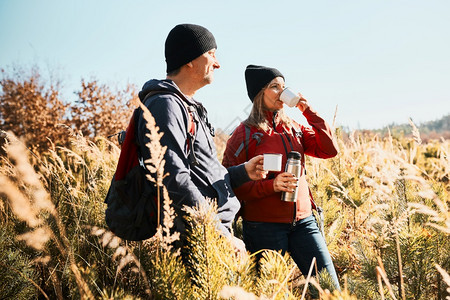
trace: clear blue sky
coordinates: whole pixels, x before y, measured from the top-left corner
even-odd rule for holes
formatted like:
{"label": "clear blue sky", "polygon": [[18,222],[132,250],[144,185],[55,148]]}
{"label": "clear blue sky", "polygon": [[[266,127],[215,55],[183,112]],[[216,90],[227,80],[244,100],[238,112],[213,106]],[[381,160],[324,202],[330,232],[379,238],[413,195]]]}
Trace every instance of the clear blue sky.
{"label": "clear blue sky", "polygon": [[[180,23],[193,23],[205,26],[215,35],[218,46],[217,55],[222,67],[215,72],[215,82],[196,93],[196,99],[204,103],[209,112],[211,123],[217,127],[228,129],[247,116],[250,102],[246,93],[244,71],[248,63],[276,67],[285,75],[287,85],[303,93],[313,107],[330,123],[338,105],[336,124],[352,129],[365,128],[378,128],[391,123],[407,123],[409,116],[418,124],[439,118],[450,112],[450,1],[417,0],[263,1],[194,1],[150,1],[83,0],[71,1],[0,0],[0,69],[17,64],[24,66],[39,65],[44,75],[49,69],[62,79],[67,99],[74,98],[72,92],[80,89],[80,80],[95,78],[106,84],[124,86],[129,82],[141,87],[147,79],[165,77],[164,41],[171,28]],[[288,107],[289,114],[304,123],[303,116]]]}

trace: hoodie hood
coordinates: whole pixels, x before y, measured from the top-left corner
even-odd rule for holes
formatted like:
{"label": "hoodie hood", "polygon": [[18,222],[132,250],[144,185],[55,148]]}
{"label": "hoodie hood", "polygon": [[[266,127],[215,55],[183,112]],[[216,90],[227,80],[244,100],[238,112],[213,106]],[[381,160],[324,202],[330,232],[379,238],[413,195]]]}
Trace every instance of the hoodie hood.
{"label": "hoodie hood", "polygon": [[196,107],[198,116],[203,120],[205,124],[209,129],[213,137],[214,135],[214,130],[212,126],[209,122],[207,115],[207,111],[201,102],[195,100],[187,97],[182,93],[178,87],[175,82],[169,79],[159,80],[155,79],[151,79],[144,84],[141,90],[138,95],[141,102],[143,102],[145,98],[150,92],[159,91],[168,91],[176,94],[182,99],[190,105]]}
{"label": "hoodie hood", "polygon": [[147,95],[149,93],[153,91],[169,91],[177,94],[182,97],[186,100],[190,102],[183,94],[179,89],[177,85],[172,80],[166,79],[163,80],[151,79],[144,84],[141,91],[140,91],[138,95],[140,100],[143,101]]}

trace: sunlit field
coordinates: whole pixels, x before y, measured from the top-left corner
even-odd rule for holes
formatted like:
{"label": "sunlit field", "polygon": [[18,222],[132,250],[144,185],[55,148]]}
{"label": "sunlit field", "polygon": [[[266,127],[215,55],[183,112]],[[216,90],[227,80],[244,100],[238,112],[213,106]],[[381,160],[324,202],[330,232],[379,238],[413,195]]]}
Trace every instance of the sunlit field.
{"label": "sunlit field", "polygon": [[[23,134],[1,131],[3,149],[0,158],[0,299],[313,299],[449,299],[450,271],[449,159],[450,145],[449,139],[421,140],[420,133],[412,122],[412,136],[379,135],[369,132],[343,132],[339,127],[335,130],[340,154],[329,160],[307,158],[307,175],[315,200],[325,211],[324,234],[340,280],[342,291],[330,292],[332,283],[327,273],[321,274],[316,278],[301,273],[288,255],[265,251],[258,273],[254,256],[236,254],[231,244],[214,229],[214,205],[187,210],[187,221],[190,225],[187,245],[182,249],[173,248],[173,244],[179,237],[171,231],[174,214],[166,192],[160,200],[165,209],[164,224],[153,238],[142,242],[126,242],[116,237],[108,230],[104,220],[106,206],[104,202],[120,151],[115,141],[102,132],[93,134],[95,127],[86,125],[83,133],[66,123],[55,136],[41,139],[38,145],[32,141],[41,138],[25,130]],[[39,93],[38,85],[15,90],[25,97],[32,90],[45,101],[58,95]],[[80,99],[102,99],[95,86],[86,84],[83,91],[91,91],[90,97],[80,93]],[[218,132],[216,143],[219,156],[223,153],[228,135]],[[241,236],[240,219],[236,221],[235,234]],[[131,91],[123,93],[129,101],[133,96]],[[151,152],[162,151],[157,142]],[[114,126],[125,127],[129,113],[122,123]],[[2,79],[3,98],[7,90]],[[89,118],[80,118],[77,122],[88,122]],[[159,162],[153,157],[152,165],[157,166]]]}

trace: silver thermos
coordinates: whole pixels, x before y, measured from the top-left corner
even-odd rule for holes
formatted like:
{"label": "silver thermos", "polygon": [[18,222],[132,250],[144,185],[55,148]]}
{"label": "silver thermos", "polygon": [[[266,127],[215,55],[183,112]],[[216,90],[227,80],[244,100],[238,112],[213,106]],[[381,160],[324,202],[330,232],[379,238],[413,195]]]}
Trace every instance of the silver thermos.
{"label": "silver thermos", "polygon": [[[285,168],[285,172],[288,172],[292,174],[297,178],[300,178],[301,172],[301,157],[300,153],[295,151],[292,151],[288,154],[287,161]],[[282,197],[280,198],[284,201],[291,202],[295,202],[297,197],[298,191],[298,187],[297,185],[294,192],[282,192]]]}

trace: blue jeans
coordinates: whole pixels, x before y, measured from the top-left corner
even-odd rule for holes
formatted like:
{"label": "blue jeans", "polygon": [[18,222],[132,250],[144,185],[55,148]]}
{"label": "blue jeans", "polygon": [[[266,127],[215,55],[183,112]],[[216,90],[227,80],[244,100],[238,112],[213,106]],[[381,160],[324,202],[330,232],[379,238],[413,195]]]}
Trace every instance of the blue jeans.
{"label": "blue jeans", "polygon": [[[316,257],[317,265],[319,272],[325,268],[333,278],[337,289],[340,289],[336,272],[330,255],[327,248],[324,238],[321,233],[317,224],[315,217],[312,215],[308,217],[298,221],[294,224],[290,223],[273,223],[261,222],[243,221],[243,237],[247,250],[253,253],[263,249],[282,250],[283,254],[288,251],[304,276],[307,276],[313,257]],[[315,274],[315,267],[312,272]]]}

